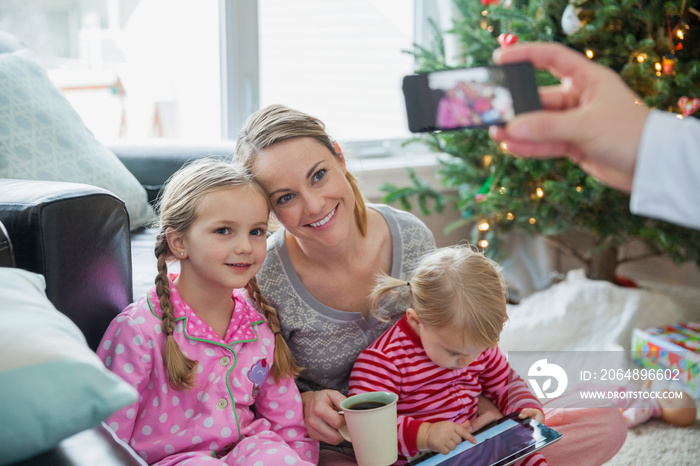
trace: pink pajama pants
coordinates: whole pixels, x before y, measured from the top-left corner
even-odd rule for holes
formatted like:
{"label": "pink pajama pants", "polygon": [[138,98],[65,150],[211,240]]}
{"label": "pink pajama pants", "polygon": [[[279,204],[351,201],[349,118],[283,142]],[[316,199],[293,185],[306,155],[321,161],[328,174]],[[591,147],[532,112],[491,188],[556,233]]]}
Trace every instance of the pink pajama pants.
{"label": "pink pajama pants", "polygon": [[595,406],[586,407],[578,394],[567,394],[544,403],[545,424],[563,434],[562,439],[541,451],[550,466],[564,465],[577,466],[599,466],[610,460],[620,449],[624,443],[627,435],[627,425],[616,404],[610,401],[609,406],[601,406],[601,400],[596,400]]}

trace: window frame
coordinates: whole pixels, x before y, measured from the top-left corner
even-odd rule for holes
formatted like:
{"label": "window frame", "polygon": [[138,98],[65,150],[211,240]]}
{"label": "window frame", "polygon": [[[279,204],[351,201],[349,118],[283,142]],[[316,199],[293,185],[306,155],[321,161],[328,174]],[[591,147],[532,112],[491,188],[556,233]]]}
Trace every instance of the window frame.
{"label": "window frame", "polygon": [[[221,85],[222,103],[221,114],[223,138],[235,140],[238,132],[248,116],[260,107],[258,0],[220,0],[220,13]],[[412,5],[414,9],[414,38],[416,43],[426,43],[431,41],[428,17],[439,18],[439,25],[445,22],[445,12],[451,11],[450,0],[413,0]],[[425,149],[418,149],[414,145],[404,146],[405,139],[369,139],[345,142],[359,158],[372,158],[420,152],[425,152]]]}

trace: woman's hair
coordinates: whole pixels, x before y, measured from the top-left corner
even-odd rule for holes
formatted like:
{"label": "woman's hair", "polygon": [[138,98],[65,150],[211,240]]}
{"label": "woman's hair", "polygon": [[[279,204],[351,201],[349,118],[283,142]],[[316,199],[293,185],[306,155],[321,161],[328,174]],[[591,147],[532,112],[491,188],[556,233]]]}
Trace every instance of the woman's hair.
{"label": "woman's hair", "polygon": [[[276,144],[292,138],[307,137],[314,139],[327,149],[336,157],[340,157],[341,151],[336,142],[326,133],[324,123],[318,119],[302,112],[279,105],[271,105],[257,111],[249,117],[239,133],[234,160],[238,161],[252,172],[258,152]],[[359,187],[358,180],[347,170],[346,178],[350,185],[354,194],[355,202],[354,215],[357,226],[363,237],[367,234],[367,215],[365,202]]]}
{"label": "woman's hair", "polygon": [[422,324],[437,328],[446,328],[463,329],[464,340],[491,348],[497,345],[504,325],[508,318],[506,310],[506,284],[498,264],[467,244],[438,249],[428,254],[420,261],[409,283],[383,274],[379,274],[377,283],[370,296],[372,310],[376,309],[377,302],[387,293],[400,286],[409,286],[410,294],[410,307],[414,309]]}
{"label": "woman's hair", "polygon": [[[172,231],[185,235],[196,219],[199,205],[205,195],[216,191],[228,189],[248,189],[260,194],[269,205],[269,200],[263,189],[248,173],[241,165],[211,157],[199,158],[185,165],[171,176],[158,199],[158,229],[154,250],[157,261],[158,274],[155,279],[156,290],[162,314],[162,328],[167,337],[163,356],[171,387],[180,390],[193,388],[197,367],[197,361],[188,358],[182,351],[173,336],[176,324],[173,305],[171,301],[168,274],[167,261],[177,259],[168,245],[166,233]],[[275,310],[262,295],[254,278],[245,286],[249,294],[263,312],[271,329],[275,335],[275,358],[272,373],[276,382],[283,376],[296,376],[299,370],[294,362],[288,347],[281,336],[279,319]]]}

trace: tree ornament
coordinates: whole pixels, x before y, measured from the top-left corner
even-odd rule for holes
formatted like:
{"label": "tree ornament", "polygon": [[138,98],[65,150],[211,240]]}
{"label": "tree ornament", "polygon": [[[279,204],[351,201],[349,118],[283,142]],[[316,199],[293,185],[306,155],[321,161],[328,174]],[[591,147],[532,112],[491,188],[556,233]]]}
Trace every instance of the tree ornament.
{"label": "tree ornament", "polygon": [[482,202],[485,198],[485,194],[481,193],[477,193],[474,198],[477,203],[478,203]]}
{"label": "tree ornament", "polygon": [[514,44],[518,42],[519,39],[517,35],[512,33],[502,33],[497,37],[498,42],[501,46],[502,47],[506,47]]}
{"label": "tree ornament", "polygon": [[696,98],[691,98],[684,96],[678,99],[678,104],[684,116],[689,116],[695,112],[700,108],[700,98],[694,97]]}
{"label": "tree ornament", "polygon": [[675,75],[675,67],[677,59],[672,55],[666,55],[662,60],[662,70],[665,75]]}
{"label": "tree ornament", "polygon": [[580,30],[582,24],[578,16],[579,11],[580,13],[580,8],[575,8],[573,4],[573,0],[570,0],[564,11],[562,15],[561,22],[562,29],[564,33],[568,36],[574,34]]}
{"label": "tree ornament", "polygon": [[481,0],[481,3],[486,6],[493,5],[498,5],[500,4],[500,0]]}

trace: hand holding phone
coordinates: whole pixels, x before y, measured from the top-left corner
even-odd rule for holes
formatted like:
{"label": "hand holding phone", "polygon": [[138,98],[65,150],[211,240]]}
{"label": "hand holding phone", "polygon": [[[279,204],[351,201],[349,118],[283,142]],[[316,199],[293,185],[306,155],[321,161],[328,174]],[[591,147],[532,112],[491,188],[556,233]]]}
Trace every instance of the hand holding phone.
{"label": "hand holding phone", "polygon": [[494,125],[502,125],[508,122],[518,113],[541,109],[534,68],[529,62],[502,65],[446,70],[405,76],[403,80],[403,89],[406,105],[409,129],[413,133],[471,128],[483,128]]}

